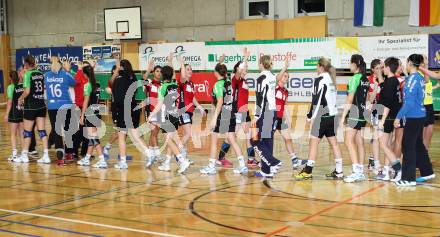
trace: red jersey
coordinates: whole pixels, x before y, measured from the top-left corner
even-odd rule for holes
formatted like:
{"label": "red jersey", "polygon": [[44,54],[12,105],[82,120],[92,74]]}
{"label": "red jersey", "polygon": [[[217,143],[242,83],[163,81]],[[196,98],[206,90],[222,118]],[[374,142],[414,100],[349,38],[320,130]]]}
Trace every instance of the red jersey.
{"label": "red jersey", "polygon": [[149,100],[150,106],[149,105],[150,112],[154,111],[155,106],[158,102],[158,95],[159,89],[161,85],[160,81],[152,80],[147,86],[146,91],[146,95]]}
{"label": "red jersey", "polygon": [[186,111],[186,112],[193,113],[195,109],[195,105],[193,104],[194,94],[194,84],[190,81],[188,80],[183,83],[179,82],[178,85],[179,100],[178,105],[179,103],[179,109],[184,108],[190,105]]}
{"label": "red jersey", "polygon": [[283,118],[285,107],[288,97],[288,90],[284,87],[277,86],[275,90],[276,105],[277,111],[277,118]]}
{"label": "red jersey", "polygon": [[82,108],[83,107],[84,97],[84,85],[89,82],[88,81],[83,72],[82,69],[79,69],[76,74],[75,77],[76,82],[74,90],[75,92],[75,103],[78,107]]}
{"label": "red jersey", "polygon": [[246,112],[249,110],[248,109],[249,89],[245,78],[236,79],[235,74],[232,79],[233,90],[234,90],[236,97],[238,112]]}
{"label": "red jersey", "polygon": [[[375,85],[373,84],[378,83],[377,79],[373,74],[369,76],[368,75],[368,79],[370,83],[370,86],[368,92],[371,93],[373,92]],[[378,85],[378,89],[375,100],[372,102],[375,103],[379,100],[380,91],[381,87],[382,86]]]}

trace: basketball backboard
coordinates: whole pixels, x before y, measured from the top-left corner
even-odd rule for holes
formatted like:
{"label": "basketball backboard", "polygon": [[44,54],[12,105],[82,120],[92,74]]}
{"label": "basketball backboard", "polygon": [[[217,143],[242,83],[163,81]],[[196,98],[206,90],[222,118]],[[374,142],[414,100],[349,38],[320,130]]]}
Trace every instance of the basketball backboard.
{"label": "basketball backboard", "polygon": [[108,8],[104,9],[104,16],[105,36],[105,40],[123,40],[138,39],[142,39],[142,24],[141,9],[140,5],[135,7],[113,8]]}

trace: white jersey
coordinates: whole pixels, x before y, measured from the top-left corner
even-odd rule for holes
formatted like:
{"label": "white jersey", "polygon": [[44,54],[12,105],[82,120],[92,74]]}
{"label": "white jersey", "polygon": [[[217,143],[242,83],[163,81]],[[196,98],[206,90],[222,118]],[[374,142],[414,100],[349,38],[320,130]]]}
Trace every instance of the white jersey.
{"label": "white jersey", "polygon": [[314,119],[319,116],[319,117],[324,116],[335,116],[337,113],[337,108],[336,104],[337,92],[336,87],[333,82],[328,72],[324,72],[317,77],[314,82],[314,86],[312,98],[312,104],[309,112],[306,116],[310,119]]}
{"label": "white jersey", "polygon": [[276,76],[272,72],[268,71],[262,71],[260,75],[256,81],[256,99],[255,116],[257,119],[266,111],[276,111],[276,101],[275,97],[276,81]]}

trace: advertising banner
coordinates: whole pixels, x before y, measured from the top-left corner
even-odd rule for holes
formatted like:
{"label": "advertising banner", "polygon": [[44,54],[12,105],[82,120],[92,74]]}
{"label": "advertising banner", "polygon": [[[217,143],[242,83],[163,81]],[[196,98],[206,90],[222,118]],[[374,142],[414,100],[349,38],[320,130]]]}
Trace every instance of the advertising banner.
{"label": "advertising banner", "polygon": [[391,56],[399,58],[402,62],[406,62],[406,59],[412,54],[417,54],[428,55],[428,35],[412,35],[390,36],[364,37],[336,37],[336,57],[331,57],[333,64],[338,68],[349,68],[351,54],[361,54],[364,58],[367,64],[367,68],[369,68],[370,64],[373,59],[380,59],[382,61]]}
{"label": "advertising banner", "polygon": [[429,35],[429,68],[436,69],[440,69],[440,34],[433,34]]}
{"label": "advertising banner", "polygon": [[18,70],[23,64],[24,57],[27,55],[33,55],[36,61],[37,68],[43,72],[46,72],[50,70],[50,58],[53,56],[58,56],[62,62],[66,61],[66,60],[72,63],[76,63],[83,60],[82,47],[52,47],[48,48],[32,48],[16,49],[16,69]]}
{"label": "advertising banner", "polygon": [[112,67],[116,64],[116,59],[120,58],[121,54],[121,45],[99,45],[97,46],[83,46],[83,55],[84,61],[95,62],[96,64],[95,68],[95,72],[111,72]]}
{"label": "advertising banner", "polygon": [[329,58],[335,54],[335,38],[305,38],[303,39],[285,40],[237,42],[230,41],[218,42],[206,42],[206,49],[208,56],[208,61],[206,70],[213,70],[222,55],[225,54],[225,60],[224,62],[230,72],[238,61],[243,61],[243,50],[245,47],[250,51],[250,55],[248,59],[248,70],[259,70],[259,58],[263,55],[269,55],[272,57],[273,69],[276,70],[283,68],[286,57],[290,63],[289,69],[296,70],[315,70],[317,62],[321,56]]}
{"label": "advertising banner", "polygon": [[197,71],[206,69],[205,63],[207,62],[205,47],[205,42],[186,42],[184,43],[174,43],[152,44],[144,44],[140,45],[139,50],[139,66],[141,70],[146,70],[147,67],[150,60],[154,61],[154,65],[158,65],[163,66],[167,65],[167,58],[170,54],[172,52],[174,56],[173,61],[173,67],[176,69],[180,69],[180,64],[178,58],[181,57],[184,59],[185,63],[191,65],[192,69]]}

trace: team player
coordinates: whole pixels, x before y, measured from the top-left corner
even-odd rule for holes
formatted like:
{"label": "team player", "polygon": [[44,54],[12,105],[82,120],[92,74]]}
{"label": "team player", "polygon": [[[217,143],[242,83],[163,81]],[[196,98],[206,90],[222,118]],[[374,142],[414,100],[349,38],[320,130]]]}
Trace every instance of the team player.
{"label": "team player", "polygon": [[259,65],[261,73],[256,82],[257,83],[256,90],[256,101],[254,119],[250,122],[253,129],[252,140],[251,142],[254,147],[256,153],[261,159],[261,170],[255,173],[256,177],[272,178],[282,164],[282,162],[273,156],[273,149],[274,121],[276,117],[276,102],[275,98],[276,78],[274,74],[270,71],[272,67],[272,61],[270,55],[263,55],[259,61]]}
{"label": "team player", "polygon": [[[236,104],[233,95],[233,90],[231,81],[227,77],[227,68],[223,63],[218,63],[215,68],[215,72],[214,73],[217,79],[213,89],[213,100],[215,107],[213,118],[211,118],[210,127],[213,131],[211,134],[211,142],[210,157],[208,165],[199,171],[203,174],[207,174],[211,175],[216,173],[216,161],[218,136],[221,134],[225,134],[237,156],[239,167],[234,169],[234,173],[241,174],[249,172],[240,148],[236,140],[235,134],[236,122],[235,114],[236,112]],[[220,61],[221,62],[223,61],[224,55]]]}
{"label": "team player", "polygon": [[162,69],[162,73],[163,81],[159,89],[158,96],[159,101],[158,102],[148,118],[148,122],[155,122],[156,115],[160,115],[158,121],[160,123],[160,127],[163,133],[166,134],[166,145],[167,149],[166,158],[158,168],[160,171],[171,171],[170,162],[173,155],[177,157],[178,165],[178,173],[182,173],[186,171],[190,165],[190,163],[187,159],[181,152],[173,137],[177,136],[177,131],[179,124],[179,114],[177,102],[179,96],[177,83],[173,81],[174,69],[169,66],[164,66]]}
{"label": "team player", "polygon": [[372,129],[371,150],[372,153],[369,158],[368,167],[369,170],[373,170],[377,175],[380,170],[380,147],[378,137],[378,133],[377,128],[379,119],[378,116],[377,103],[381,89],[381,86],[383,86],[384,77],[383,76],[383,65],[382,61],[378,59],[374,59],[371,63],[371,68],[370,66],[372,72],[370,76],[368,76],[368,80],[370,81],[370,85],[368,97],[371,107],[371,112],[370,121],[372,125]]}
{"label": "team player", "polygon": [[10,84],[7,89],[7,106],[5,115],[4,119],[9,123],[10,127],[12,154],[7,160],[11,161],[18,158],[17,141],[17,137],[20,141],[21,146],[23,146],[23,111],[22,107],[18,104],[18,98],[22,95],[23,91],[23,86],[22,81],[16,71],[11,71],[9,74]]}
{"label": "team player", "polygon": [[102,147],[99,140],[97,128],[102,126],[99,101],[100,95],[100,85],[96,81],[94,70],[92,66],[88,65],[83,68],[84,75],[88,81],[88,83],[84,85],[84,99],[81,113],[80,124],[87,130],[88,142],[88,148],[86,154],[83,159],[80,160],[76,163],[81,166],[89,166],[93,150],[95,150],[98,155],[99,160],[92,166],[95,168],[107,168],[107,163],[104,156],[102,152]]}
{"label": "team player", "polygon": [[[155,108],[158,102],[158,95],[159,89],[161,85],[162,72],[162,67],[158,65],[154,66],[154,61],[150,61],[146,72],[143,76],[143,79],[149,83],[146,86],[145,91],[148,103],[146,109],[145,108],[147,118],[149,118],[150,134],[148,145],[149,145],[149,155],[147,156],[146,165],[147,168],[153,164],[155,160],[159,158],[160,154],[158,139],[158,134],[159,136],[160,129],[157,122],[158,122],[157,116],[149,116],[150,114]],[[153,71],[153,76],[151,80],[147,79],[151,71]]]}
{"label": "team player", "polygon": [[364,117],[365,112],[367,95],[370,84],[366,75],[366,64],[363,57],[356,54],[351,56],[350,65],[350,71],[355,74],[350,80],[348,84],[348,93],[340,123],[340,127],[344,127],[346,119],[347,126],[345,128],[345,143],[348,149],[352,162],[353,173],[343,179],[346,182],[353,182],[365,180],[364,170],[364,166],[363,164],[365,156],[364,143],[362,131],[366,124],[365,115]]}
{"label": "team player", "polygon": [[109,154],[112,147],[112,144],[118,140],[118,133],[116,125],[117,117],[116,119],[115,107],[113,98],[112,93],[112,84],[114,80],[118,75],[119,72],[115,69],[117,69],[115,64],[112,68],[111,72],[111,76],[108,81],[108,84],[106,88],[106,92],[112,96],[111,104],[111,108],[112,120],[114,122],[115,128],[114,126],[115,131],[114,132],[105,146],[104,145],[103,152],[104,155],[107,159],[109,156]]}
{"label": "team player", "polygon": [[[65,164],[65,144],[62,136],[64,131],[68,131],[70,123],[71,113],[74,109],[73,105],[74,97],[74,87],[76,83],[74,79],[69,73],[62,69],[62,65],[58,57],[52,57],[51,70],[44,75],[45,79],[44,84],[45,82],[47,101],[48,113],[52,129],[50,134],[53,134],[53,141],[55,145],[57,160],[57,164],[61,166]],[[61,118],[57,122],[57,117]]]}
{"label": "team player", "polygon": [[291,125],[291,119],[286,110],[286,106],[288,99],[289,94],[287,88],[285,88],[285,85],[289,79],[289,75],[287,71],[289,64],[288,58],[286,56],[285,64],[281,71],[277,75],[277,85],[275,91],[276,104],[276,108],[277,112],[276,111],[275,129],[280,132],[285,144],[288,153],[290,157],[293,169],[296,169],[301,163],[301,162],[296,155],[294,151],[292,139],[290,134],[289,129]]}
{"label": "team player", "polygon": [[401,180],[396,182],[397,186],[416,186],[416,166],[418,166],[422,177],[428,177],[434,174],[427,150],[423,142],[423,130],[426,114],[426,110],[423,103],[425,91],[424,91],[425,81],[423,77],[418,71],[424,60],[422,55],[416,54],[409,55],[407,62],[407,69],[410,74],[406,79],[404,90],[403,104],[394,121],[394,127],[400,127],[400,118],[405,120],[403,136],[403,142],[402,147],[403,151],[402,174]]}
{"label": "team player", "polygon": [[[440,87],[440,83],[435,84],[434,86],[429,75],[426,75],[419,71],[425,79],[425,91],[424,104],[426,111],[426,120],[424,126],[424,131],[423,135],[424,139],[424,143],[427,150],[429,150],[433,134],[435,119],[435,115],[433,103],[433,90],[434,90]],[[427,57],[424,56],[424,62],[421,66],[421,67],[426,68],[428,67],[428,61]]]}
{"label": "team player", "polygon": [[[247,63],[250,53],[246,48],[244,48],[243,57],[243,61],[237,62],[233,69],[234,75],[232,78],[232,84],[234,92],[234,97],[237,103],[236,124],[237,124],[236,131],[241,127],[246,137],[245,141],[247,149],[247,153],[248,157],[247,163],[248,167],[257,167],[259,163],[255,158],[255,153],[253,148],[250,142],[250,123],[251,119],[250,117],[248,104],[249,96],[249,88],[246,81],[245,77],[247,73]],[[219,154],[217,163],[218,163],[225,167],[232,166],[232,162],[228,159],[225,156],[231,146],[226,138],[221,147]]]}
{"label": "team player", "polygon": [[179,149],[180,149],[182,154],[185,156],[187,155],[187,146],[188,142],[191,137],[193,118],[193,114],[196,108],[199,110],[202,116],[205,116],[204,108],[200,105],[195,97],[194,90],[194,85],[191,80],[192,74],[192,69],[189,64],[185,64],[183,58],[180,58],[181,68],[180,81],[179,79],[178,86],[179,97],[178,102],[178,107],[181,112],[181,116],[179,118],[179,127],[182,127],[183,131],[183,135]]}
{"label": "team player", "polygon": [[306,166],[303,169],[295,178],[299,180],[308,179],[312,178],[312,173],[318,152],[318,146],[321,140],[324,136],[326,137],[333,150],[335,162],[335,169],[330,173],[325,176],[329,178],[339,179],[343,178],[342,159],[342,155],[336,139],[336,118],[337,112],[336,99],[337,95],[336,84],[336,73],[335,69],[331,64],[329,60],[321,57],[317,66],[318,78],[315,79],[311,106],[306,118],[312,123],[312,127],[309,142],[309,155]]}
{"label": "team player", "polygon": [[13,160],[15,162],[29,163],[28,152],[31,138],[33,134],[33,126],[35,122],[43,147],[43,156],[36,161],[39,163],[49,164],[51,161],[48,152],[48,139],[45,127],[45,120],[47,108],[44,99],[44,76],[36,67],[34,56],[28,55],[24,58],[24,67],[26,71],[24,75],[24,81],[23,85],[24,91],[18,100],[20,106],[23,106],[24,111],[23,115],[24,121],[24,130],[23,135],[24,139],[24,143],[21,156]]}
{"label": "team player", "polygon": [[[383,83],[382,90],[381,88],[378,104],[384,109],[379,117],[380,120],[378,126],[380,147],[385,155],[385,164],[381,173],[375,178],[386,181],[390,180],[394,182],[400,180],[401,174],[401,163],[394,153],[391,146],[392,134],[394,127],[393,123],[401,106],[400,95],[400,83],[396,75],[397,70],[399,66],[399,59],[392,57],[385,59],[385,64],[384,71],[386,78]],[[390,164],[394,171],[393,177],[390,177]]]}

